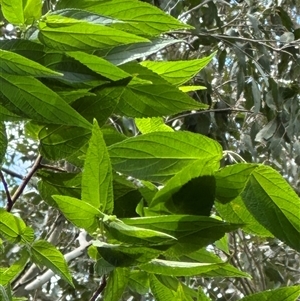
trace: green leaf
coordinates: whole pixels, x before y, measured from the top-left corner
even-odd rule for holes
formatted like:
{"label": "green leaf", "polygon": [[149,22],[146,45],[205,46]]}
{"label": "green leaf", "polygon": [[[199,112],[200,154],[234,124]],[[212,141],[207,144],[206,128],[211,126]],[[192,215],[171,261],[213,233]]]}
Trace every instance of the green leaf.
{"label": "green leaf", "polygon": [[45,157],[52,160],[56,161],[60,159],[64,159],[72,155],[82,147],[86,145],[91,135],[91,131],[85,128],[80,128],[76,126],[65,126],[49,125],[44,127],[39,131],[38,136],[40,142],[39,149],[40,153]]}
{"label": "green leaf", "polygon": [[248,274],[239,270],[233,266],[228,263],[224,262],[216,255],[210,252],[205,249],[201,249],[197,251],[187,255],[182,258],[181,257],[181,261],[189,261],[191,260],[202,263],[222,263],[222,265],[217,269],[208,272],[203,275],[203,277],[245,277],[250,278],[252,277]]}
{"label": "green leaf", "polygon": [[179,86],[187,82],[203,69],[212,59],[216,53],[214,53],[209,56],[200,59],[181,61],[170,61],[166,62],[154,61],[147,61],[141,62],[141,65],[146,67],[156,73],[162,77],[167,81],[173,85]]}
{"label": "green leaf", "polygon": [[78,9],[76,9],[72,7],[73,8],[67,9],[56,10],[50,14],[55,15],[57,15],[75,19],[79,20],[83,20],[89,23],[105,25],[111,25],[114,23],[125,23],[125,22],[109,17],[104,16],[100,14],[92,13],[84,10]]}
{"label": "green leaf", "polygon": [[157,257],[166,250],[169,246],[156,246],[146,247],[138,245],[139,246],[128,244],[108,244],[100,241],[96,241],[92,244],[97,247],[98,252],[105,261],[112,265],[116,267],[126,267],[133,266],[148,262],[153,259]]}
{"label": "green leaf", "polygon": [[149,290],[150,286],[148,273],[147,273],[143,271],[135,270],[131,270],[128,285],[131,291],[135,292],[141,295],[143,295],[149,292]]}
{"label": "green leaf", "polygon": [[54,195],[53,198],[60,210],[67,219],[76,226],[84,229],[90,233],[90,234],[96,231],[99,226],[99,218],[103,218],[103,214],[98,209],[87,203],[78,199],[66,196]]}
{"label": "green leaf", "polygon": [[0,122],[0,166],[1,166],[3,161],[5,157],[5,155],[8,143],[6,131],[6,128],[4,122]]}
{"label": "green leaf", "polygon": [[198,85],[196,86],[182,86],[178,87],[180,91],[181,91],[185,93],[195,91],[204,90],[208,89],[204,86],[200,86]]}
{"label": "green leaf", "polygon": [[126,139],[128,137],[118,131],[112,126],[105,126],[101,128],[101,129],[106,145],[109,146],[122,141]]}
{"label": "green leaf", "polygon": [[225,204],[222,204],[218,202],[215,203],[215,206],[219,215],[228,222],[235,223],[239,223],[244,224],[242,227],[245,232],[254,234],[263,237],[273,237],[272,233],[269,232],[264,226],[259,223],[249,211],[245,205],[241,197],[239,196],[232,201]]}
{"label": "green leaf", "polygon": [[184,167],[189,164],[193,164],[198,161],[211,162],[220,162],[222,155],[221,146],[215,141],[204,136],[188,132],[156,132],[142,135],[124,140],[109,147],[109,152],[112,164],[115,169],[122,173],[128,174],[137,178],[146,180],[164,182],[178,172]]}
{"label": "green leaf", "polygon": [[97,24],[88,23],[84,21],[58,16],[51,15],[46,17],[46,20],[39,22],[39,40],[48,47],[53,49],[62,51],[85,50],[93,50],[104,49],[109,47],[139,42],[148,42],[147,39],[109,27]]}
{"label": "green leaf", "polygon": [[1,58],[0,72],[6,74],[21,75],[26,76],[45,77],[62,76],[62,74],[47,68],[42,65],[13,52],[4,50],[0,50],[0,60]]}
{"label": "green leaf", "polygon": [[11,112],[6,108],[0,104],[0,120],[3,121],[15,121],[24,120],[24,119],[15,114]]}
{"label": "green leaf", "polygon": [[2,12],[4,16],[7,21],[13,24],[30,24],[34,21],[40,18],[41,15],[42,3],[40,0],[2,0],[1,4]]}
{"label": "green leaf", "polygon": [[113,27],[122,29],[122,30],[144,35],[151,36],[159,35],[161,33],[176,29],[193,28],[190,25],[184,24],[154,6],[144,2],[138,1],[109,0],[111,1],[99,2],[75,2],[67,1],[61,2],[58,6],[58,8],[65,8],[72,7],[82,9],[84,9],[93,13],[98,13],[102,15],[112,17],[116,19],[129,22],[129,24],[121,24],[117,23],[113,24]]}
{"label": "green leaf", "polygon": [[184,42],[183,40],[171,39],[156,38],[147,43],[136,43],[128,45],[118,46],[111,49],[96,52],[99,56],[103,56],[109,61],[115,65],[119,65],[124,64],[128,62],[134,61],[143,57],[146,57],[154,53],[156,53],[168,46],[173,45],[177,43]]}
{"label": "green leaf", "polygon": [[249,296],[247,296],[241,299],[241,301],[258,301],[256,300],[265,301],[296,301],[297,299],[300,295],[300,286],[298,285],[299,286],[284,287],[262,292],[256,293]]}
{"label": "green leaf", "polygon": [[173,291],[176,292],[176,296],[175,300],[182,301],[194,301],[197,296],[197,294],[195,290],[184,283],[177,278],[176,277],[160,275],[156,275],[150,274],[150,278],[155,277],[164,287]]}
{"label": "green leaf", "polygon": [[208,162],[199,160],[187,166],[180,171],[166,183],[166,185],[156,193],[149,207],[153,211],[160,212],[169,211],[178,214],[209,215],[215,198],[215,179],[212,175],[219,167],[219,162]]}
{"label": "green leaf", "polygon": [[216,183],[216,199],[220,202],[224,204],[229,202],[235,199],[243,190],[251,174],[259,165],[256,164],[240,163],[224,167],[215,173]]}
{"label": "green leaf", "polygon": [[48,242],[43,240],[38,240],[32,244],[30,250],[32,255],[32,259],[34,263],[35,263],[39,266],[45,266],[50,269],[56,274],[61,277],[71,285],[74,287],[72,280],[72,277],[69,270],[66,262],[63,256],[59,250],[54,246]]}
{"label": "green leaf", "polygon": [[103,137],[102,133],[98,125],[96,120],[94,120],[94,124],[92,132],[92,136],[89,142],[89,146],[87,151],[84,165],[84,169],[82,177],[82,200],[92,205],[97,208],[99,208],[101,212],[111,214],[113,210],[113,202],[112,179],[112,169],[108,153]]}
{"label": "green leaf", "polygon": [[82,173],[54,172],[43,170],[37,173],[37,175],[40,179],[38,183],[38,189],[41,195],[42,199],[46,201],[49,205],[53,206],[54,204],[52,197],[52,195],[63,195],[72,197],[76,198],[80,198],[81,194],[81,189]]}
{"label": "green leaf", "polygon": [[103,126],[114,111],[117,105],[119,100],[123,93],[125,88],[130,80],[130,78],[126,78],[114,82],[105,84],[93,90],[94,96],[86,97],[80,99],[73,104],[73,107],[85,118],[92,123],[93,119],[97,119],[99,126]]}
{"label": "green leaf", "polygon": [[29,254],[26,249],[24,249],[20,251],[19,255],[19,259],[17,260],[7,268],[4,268],[3,271],[0,271],[0,285],[6,285],[14,280],[24,269],[27,263],[29,256]]}
{"label": "green leaf", "polygon": [[[46,127],[45,127],[39,132],[40,146],[40,152],[49,159],[54,160],[64,159],[69,157],[86,145],[90,137],[91,133],[90,131],[82,128],[51,125]],[[106,122],[113,112],[128,80],[127,79],[105,85],[93,91],[95,95],[86,97],[79,99],[72,104],[73,108],[89,121],[92,122],[95,117],[100,127],[103,126]],[[115,131],[114,136],[123,136]]]}
{"label": "green leaf", "polygon": [[300,242],[299,238],[300,230],[300,217],[298,213],[300,205],[300,199],[292,188],[278,172],[267,166],[260,166],[253,171],[249,180],[241,196],[247,208],[259,223],[263,225],[268,230],[276,237],[280,239],[296,250],[300,251]]}
{"label": "green leaf", "polygon": [[169,244],[173,242],[176,238],[168,234],[162,232],[144,228],[128,225],[119,220],[113,221],[108,220],[104,225],[109,234],[111,234],[113,238],[117,239],[118,241],[130,244],[138,244],[147,246],[153,244],[153,245],[158,244]]}
{"label": "green leaf", "polygon": [[121,98],[117,107],[117,111],[121,115],[125,115],[131,117],[153,117],[176,114],[188,110],[203,109],[207,107],[206,105],[196,101],[170,84],[158,75],[144,67],[138,64],[131,63],[121,67],[122,69],[129,73],[137,75],[137,78],[148,81],[150,83],[132,83],[128,86],[126,88]]}
{"label": "green leaf", "polygon": [[128,73],[119,68],[113,64],[104,59],[94,55],[89,54],[79,51],[75,52],[68,52],[67,55],[74,58],[75,59],[86,66],[93,71],[113,81],[115,81],[127,78],[131,78],[132,76]]}
{"label": "green leaf", "polygon": [[190,299],[186,299],[183,293],[181,283],[177,282],[177,286],[170,288],[165,282],[161,280],[166,280],[160,278],[159,275],[154,275],[150,274],[150,284],[151,292],[152,292],[154,296],[156,301],[174,300],[175,301],[185,301],[189,300],[190,301]]}
{"label": "green leaf", "polygon": [[204,274],[217,269],[225,263],[198,263],[192,262],[172,261],[157,259],[153,259],[150,263],[144,264],[139,266],[140,269],[145,271],[151,273],[169,276],[192,276]]}
{"label": "green leaf", "polygon": [[104,298],[102,298],[106,301],[117,301],[121,300],[121,298],[126,287],[128,282],[128,278],[131,271],[127,268],[116,268],[110,273],[104,293]]}
{"label": "green leaf", "polygon": [[6,50],[9,51],[16,53],[33,61],[38,62],[42,64],[44,59],[45,53],[44,48],[45,48],[42,44],[34,42],[30,40],[20,39],[14,39],[10,40],[1,40],[0,43],[0,49]]}
{"label": "green leaf", "polygon": [[140,132],[143,134],[154,132],[162,131],[169,132],[173,132],[174,130],[170,127],[166,125],[161,117],[154,117],[152,118],[135,118],[135,123]]}
{"label": "green leaf", "polygon": [[0,232],[1,236],[5,238],[9,241],[13,243],[19,242],[20,241],[23,243],[29,243],[33,241],[34,237],[33,229],[29,227],[26,227],[26,225],[22,219],[17,217],[10,213],[5,211],[3,208],[0,208]]}
{"label": "green leaf", "polygon": [[0,104],[8,107],[8,109],[14,113],[23,117],[32,119],[37,122],[70,125],[91,129],[91,124],[87,122],[84,118],[73,109],[62,99],[54,92],[40,82],[35,78],[1,74],[0,79],[1,90],[0,93]]}
{"label": "green leaf", "polygon": [[130,217],[139,216],[136,212],[136,208],[142,198],[142,195],[138,189],[137,185],[136,185],[131,181],[127,180],[126,177],[118,175],[119,174],[114,174],[113,183],[114,205],[114,209],[113,213],[120,218],[126,217]]}
{"label": "green leaf", "polygon": [[130,218],[122,219],[125,223],[132,226],[155,230],[171,235],[177,239],[166,253],[172,256],[179,256],[196,251],[203,247],[205,247],[224,236],[225,233],[239,228],[242,224],[231,224],[220,221],[210,217],[187,215],[163,215],[159,216],[155,216],[138,218]]}

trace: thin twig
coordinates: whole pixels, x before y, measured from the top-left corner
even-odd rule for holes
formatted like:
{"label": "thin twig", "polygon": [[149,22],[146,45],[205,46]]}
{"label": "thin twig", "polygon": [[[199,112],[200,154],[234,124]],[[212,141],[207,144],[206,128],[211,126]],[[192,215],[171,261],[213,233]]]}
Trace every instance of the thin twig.
{"label": "thin twig", "polygon": [[9,213],[10,212],[15,203],[22,193],[28,183],[36,171],[40,168],[40,164],[42,159],[42,157],[40,154],[35,161],[35,162],[31,169],[20,185],[17,189],[13,196],[11,198],[11,203],[8,203],[6,209]]}
{"label": "thin twig", "polygon": [[7,204],[8,206],[11,205],[12,202],[11,197],[9,192],[7,183],[1,170],[0,171],[0,177],[3,184],[4,188],[7,198]]}
{"label": "thin twig", "polygon": [[89,301],[96,301],[96,300],[101,293],[102,293],[106,286],[106,281],[105,274],[102,278],[102,281],[99,287],[90,299]]}
{"label": "thin twig", "polygon": [[24,176],[21,175],[11,170],[4,167],[1,167],[1,170],[7,174],[13,177],[15,177],[19,179],[24,180]]}
{"label": "thin twig", "polygon": [[62,168],[46,164],[40,164],[40,168],[43,169],[53,170],[55,171],[62,172],[66,172],[66,170]]}
{"label": "thin twig", "polygon": [[181,19],[185,17],[192,12],[200,8],[210,2],[212,0],[207,0],[203,2],[189,10],[179,16],[180,18]]}
{"label": "thin twig", "polygon": [[166,123],[169,123],[180,118],[187,117],[191,115],[195,115],[207,113],[216,112],[224,112],[228,111],[237,112],[243,112],[252,114],[255,112],[248,110],[244,109],[232,108],[223,108],[221,109],[213,109],[200,111],[183,114],[168,120],[166,120]]}

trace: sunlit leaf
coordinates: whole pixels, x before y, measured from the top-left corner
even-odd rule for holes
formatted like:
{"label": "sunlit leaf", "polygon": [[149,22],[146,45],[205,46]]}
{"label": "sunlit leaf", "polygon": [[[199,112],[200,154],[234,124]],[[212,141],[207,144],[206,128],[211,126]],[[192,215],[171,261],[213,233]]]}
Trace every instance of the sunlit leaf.
{"label": "sunlit leaf", "polygon": [[299,238],[300,234],[300,217],[298,213],[300,205],[300,199],[295,192],[282,176],[276,171],[270,167],[266,166],[260,166],[253,171],[247,184],[241,196],[247,208],[259,223],[261,224],[275,236],[285,242],[293,248],[299,251],[300,249],[300,242]]}
{"label": "sunlit leaf", "polygon": [[6,268],[4,268],[4,270],[0,272],[0,285],[6,285],[14,280],[23,270],[28,262],[29,254],[26,249],[22,249],[20,253],[20,258],[8,267]]}
{"label": "sunlit leaf", "polygon": [[151,118],[135,118],[135,123],[138,128],[141,132],[143,134],[154,132],[164,131],[169,132],[173,132],[174,130],[170,127],[166,125],[161,117],[155,117]]}
{"label": "sunlit leaf", "polygon": [[177,86],[184,84],[202,70],[212,59],[215,55],[215,52],[209,56],[199,59],[192,60],[178,61],[158,62],[160,61],[145,61],[140,64],[158,74],[170,83]]}
{"label": "sunlit leaf", "polygon": [[45,266],[50,269],[56,274],[60,276],[71,285],[73,286],[72,277],[69,270],[66,262],[61,252],[54,246],[48,242],[43,240],[38,240],[32,244],[30,250],[32,255],[32,259],[37,265],[41,266]]}
{"label": "sunlit leaf", "polygon": [[72,197],[55,195],[52,196],[58,207],[65,217],[77,227],[86,229],[90,233],[95,232],[99,226],[99,218],[103,217],[103,213],[102,213],[96,208],[91,205],[90,204]]}
{"label": "sunlit leaf", "polygon": [[91,128],[91,124],[87,121],[54,92],[36,79],[31,77],[26,77],[14,75],[8,75],[0,74],[0,81],[1,88],[0,95],[0,104],[6,106],[14,113],[23,117],[33,119],[38,122],[68,125],[73,125],[89,129]]}
{"label": "sunlit leaf", "polygon": [[125,140],[109,147],[110,158],[114,168],[118,171],[128,174],[141,179],[156,181],[165,181],[179,171],[188,164],[192,164],[200,160],[205,162],[212,161],[218,162],[222,158],[222,154],[220,145],[214,141],[204,136],[187,132],[154,132],[131,138]]}
{"label": "sunlit leaf", "polygon": [[109,301],[118,301],[120,300],[127,285],[130,271],[128,268],[116,268],[110,273],[104,293],[104,300]]}
{"label": "sunlit leaf", "polygon": [[109,214],[112,213],[113,207],[112,175],[112,169],[106,146],[103,137],[102,133],[95,119],[92,132],[92,136],[90,140],[84,164],[84,169],[82,177],[82,186],[81,184],[82,192],[82,200],[92,205],[97,208],[101,211]]}
{"label": "sunlit leaf", "polygon": [[58,16],[50,15],[52,16],[47,16],[46,20],[39,22],[39,40],[45,45],[50,48],[63,51],[82,50],[89,50],[104,49],[113,46],[128,44],[136,42],[146,42],[149,40],[110,27],[97,24],[88,23],[84,21]]}
{"label": "sunlit leaf", "polygon": [[244,301],[258,301],[256,300],[265,301],[271,301],[269,300],[276,301],[283,301],[281,300],[288,301],[296,301],[300,295],[300,287],[299,285],[297,286],[283,287],[266,291],[261,292],[250,295],[239,300]]}

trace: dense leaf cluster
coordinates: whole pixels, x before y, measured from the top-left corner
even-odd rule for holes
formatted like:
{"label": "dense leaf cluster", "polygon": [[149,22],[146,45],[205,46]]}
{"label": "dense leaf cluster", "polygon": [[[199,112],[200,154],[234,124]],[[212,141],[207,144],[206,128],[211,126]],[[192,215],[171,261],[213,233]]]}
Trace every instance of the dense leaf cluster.
{"label": "dense leaf cluster", "polygon": [[[4,300],[18,300],[17,295],[32,298],[35,290],[41,299],[108,300],[149,297],[158,300],[209,300],[201,286],[191,285],[189,278],[197,276],[212,278],[248,278],[252,277],[211,251],[213,247],[230,257],[227,233],[243,230],[262,238],[277,238],[296,251],[300,251],[299,237],[300,227],[299,212],[300,200],[295,191],[277,171],[269,166],[242,159],[241,154],[228,150],[224,143],[225,131],[214,137],[211,131],[211,82],[207,79],[198,83],[197,77],[213,60],[217,60],[219,72],[226,75],[225,62],[232,63],[223,47],[201,58],[153,61],[149,58],[154,55],[163,58],[166,47],[190,47],[184,37],[198,28],[192,21],[196,9],[181,16],[182,22],[147,3],[135,0],[75,1],[61,0],[47,13],[43,14],[44,6],[40,0],[1,0],[2,16],[17,29],[15,39],[0,39],[0,163],[4,164],[8,146],[7,131],[13,125],[22,124],[27,136],[37,148],[33,165],[16,190],[11,190],[5,176],[10,171],[4,166],[0,172],[5,197],[0,212],[0,230],[3,255],[0,272],[0,293]],[[283,91],[274,80],[266,78],[264,69],[269,64],[258,54],[249,53],[250,49],[237,45],[236,86],[225,93],[223,101],[228,106],[234,98],[246,97],[246,110],[253,110],[252,114],[264,113],[271,118],[268,125],[253,134],[264,139],[276,121],[276,130],[279,113],[289,108],[283,98],[279,101]],[[300,286],[290,286],[237,297],[246,300],[296,300],[300,293]],[[222,20],[217,16],[214,2],[207,2],[208,6],[198,10],[206,27],[214,25],[222,29]],[[208,122],[198,120],[195,125],[203,128],[191,131],[191,123],[177,116],[205,112]],[[35,197],[28,195],[28,208],[16,210],[28,185],[35,188]],[[260,71],[259,79],[254,75],[247,83],[244,76],[251,68]],[[250,13],[254,34],[259,35],[260,27]],[[228,164],[228,155],[241,159],[241,163]],[[192,46],[194,50],[203,42],[199,33]],[[55,275],[61,279],[51,287],[51,278]],[[221,35],[216,34],[207,39],[220,40]],[[288,44],[290,38],[286,35],[280,41]],[[261,103],[261,91],[269,99]],[[94,291],[84,289],[87,282],[95,284],[87,286]],[[35,177],[39,178],[37,183],[28,183]],[[294,139],[296,126],[289,135]],[[77,262],[73,272],[71,260]],[[221,111],[213,111],[215,119]],[[294,93],[288,100],[296,99]]]}

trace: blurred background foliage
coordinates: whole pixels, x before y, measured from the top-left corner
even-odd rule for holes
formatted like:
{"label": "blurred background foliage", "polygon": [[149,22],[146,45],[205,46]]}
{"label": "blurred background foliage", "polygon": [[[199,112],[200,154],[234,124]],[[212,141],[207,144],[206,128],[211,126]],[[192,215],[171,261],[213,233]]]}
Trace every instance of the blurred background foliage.
{"label": "blurred background foliage", "polygon": [[[173,32],[166,34],[184,41],[168,47],[146,59],[165,60],[186,60],[206,56],[217,51],[214,61],[196,76],[190,84],[206,86],[207,90],[201,90],[190,93],[195,99],[209,105],[209,110],[166,117],[166,123],[174,128],[204,134],[218,141],[228,153],[223,165],[242,160],[270,165],[280,172],[300,195],[300,12],[300,0],[240,0],[236,1],[216,0],[154,0],[149,2],[184,22],[194,26],[195,30]],[[250,273],[254,279],[193,278],[184,280],[191,287],[202,286],[207,294],[214,300],[238,300],[244,295],[272,288],[291,285],[299,283],[300,258],[298,253],[276,239],[261,240],[249,233],[238,231],[228,236],[229,246],[228,250],[221,245],[215,251],[223,258],[242,270]],[[56,243],[63,253],[70,251],[77,234],[72,226],[62,219],[60,227],[54,229],[50,226],[61,217],[42,200],[33,179],[15,207],[15,212],[20,211],[24,220],[38,231],[41,238],[56,237]],[[14,190],[28,171],[37,153],[37,145],[24,133],[24,124],[15,122],[7,125],[7,136],[9,146],[3,171],[10,189]],[[59,287],[54,281],[36,292],[35,300],[85,300],[97,286],[97,279],[93,278],[93,263],[85,256],[70,264],[75,276],[76,291],[58,279]],[[11,39],[22,36],[28,29],[13,27],[0,16],[0,39]],[[116,128],[127,135],[137,135],[137,130],[132,120],[116,116],[109,120]],[[17,249],[3,249],[1,261],[13,260]],[[55,9],[56,0],[45,0],[43,8],[43,14]],[[130,194],[139,201],[141,196],[133,185],[125,192]],[[128,292],[126,300],[142,300],[137,297]],[[5,199],[5,193],[1,185],[0,202]],[[151,295],[144,295],[143,300],[151,300]]]}

